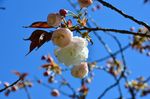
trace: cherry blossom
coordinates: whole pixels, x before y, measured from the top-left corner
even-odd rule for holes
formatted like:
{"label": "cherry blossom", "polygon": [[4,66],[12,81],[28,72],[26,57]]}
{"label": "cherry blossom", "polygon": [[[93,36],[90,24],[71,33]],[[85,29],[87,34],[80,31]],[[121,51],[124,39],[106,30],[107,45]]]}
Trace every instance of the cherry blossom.
{"label": "cherry blossom", "polygon": [[50,26],[54,26],[52,27],[59,26],[62,20],[61,15],[60,15],[57,13],[50,13],[47,18],[47,24]]}
{"label": "cherry blossom", "polygon": [[71,41],[73,36],[73,34],[69,29],[65,28],[60,28],[58,29],[53,32],[52,39],[53,43],[60,47],[64,47],[68,45]]}
{"label": "cherry blossom", "polygon": [[82,62],[81,64],[77,65],[76,65],[72,68],[71,73],[74,77],[79,78],[84,78],[88,73],[88,66],[86,62]]}

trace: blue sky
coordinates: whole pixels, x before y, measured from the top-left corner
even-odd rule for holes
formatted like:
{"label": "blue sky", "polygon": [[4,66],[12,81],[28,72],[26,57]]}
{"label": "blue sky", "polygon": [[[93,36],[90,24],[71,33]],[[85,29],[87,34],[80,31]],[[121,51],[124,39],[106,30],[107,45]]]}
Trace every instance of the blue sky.
{"label": "blue sky", "polygon": [[[47,15],[53,12],[57,12],[62,8],[71,10],[75,12],[69,3],[65,0],[0,0],[0,6],[6,7],[6,10],[0,10],[0,36],[1,34],[0,44],[1,48],[0,49],[0,81],[4,82],[7,81],[11,83],[18,78],[11,73],[12,70],[17,70],[23,72],[28,72],[30,76],[29,75],[29,79],[34,79],[34,76],[41,78],[46,82],[48,80],[42,76],[43,71],[37,68],[45,62],[40,60],[42,55],[49,54],[54,55],[53,51],[55,47],[51,42],[44,44],[38,51],[34,51],[28,56],[24,56],[28,51],[29,46],[29,42],[24,41],[23,38],[27,38],[35,29],[27,28],[23,28],[23,26],[27,26],[34,22],[39,21],[46,21]],[[93,12],[91,10],[92,7],[97,4],[95,1],[94,5],[90,6],[88,10],[90,14],[96,21],[100,26],[109,28],[124,29],[128,29],[132,26],[136,28],[142,27],[127,19],[123,18],[122,16],[111,10],[105,7],[100,10]],[[118,8],[140,20],[142,20],[150,24],[150,14],[149,10],[150,8],[150,4],[144,5],[142,0],[106,0],[108,1]],[[134,50],[128,49],[125,53],[125,57],[127,61],[127,64],[132,73],[129,77],[130,81],[131,80],[141,75],[146,77],[150,76],[150,62],[149,58],[144,55],[139,54],[138,52]],[[91,99],[91,97],[96,97],[108,86],[114,82],[112,78],[107,74],[101,71],[95,71],[95,77],[93,81],[90,85],[90,92],[86,99]],[[89,55],[89,61],[92,61],[96,59],[101,58],[107,55],[106,51],[104,49],[101,44],[99,44],[97,39],[91,34],[94,40],[94,45],[89,45],[90,54]],[[39,85],[35,83],[33,87],[29,90],[33,99],[49,98],[54,99],[50,95],[50,90]],[[11,93],[9,97],[5,97],[1,92],[0,99],[27,99],[26,95],[24,90],[20,90],[14,93]],[[80,80],[72,77],[69,71],[63,74],[68,81],[72,84],[73,87],[77,89],[80,83]],[[103,38],[113,51],[115,51],[118,49],[117,45],[110,37],[105,35],[101,32],[97,33],[101,33]],[[129,44],[129,36],[122,35],[118,35],[119,39],[123,45]],[[104,99],[110,99],[110,97],[116,98],[117,92],[115,88],[109,92]],[[63,99],[65,97],[62,95],[56,99]],[[103,66],[105,62],[97,64]],[[150,97],[140,98],[142,99],[149,99]],[[124,91],[125,97],[128,91]],[[2,89],[2,84],[0,86]]]}

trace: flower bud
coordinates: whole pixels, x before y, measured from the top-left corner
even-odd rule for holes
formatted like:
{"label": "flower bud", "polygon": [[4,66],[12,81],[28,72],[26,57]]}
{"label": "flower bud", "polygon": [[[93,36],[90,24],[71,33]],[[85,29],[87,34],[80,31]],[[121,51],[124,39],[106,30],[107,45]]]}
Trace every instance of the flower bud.
{"label": "flower bud", "polygon": [[51,72],[50,71],[46,71],[42,74],[45,76],[49,76]]}
{"label": "flower bud", "polygon": [[6,87],[8,87],[10,84],[7,82],[5,82],[4,85]]}
{"label": "flower bud", "polygon": [[60,9],[59,13],[60,15],[65,17],[67,15],[68,11],[64,9]]}
{"label": "flower bud", "polygon": [[71,41],[73,36],[73,34],[69,29],[65,28],[60,28],[56,30],[55,30],[52,35],[52,39],[53,43],[60,47],[64,47],[68,45]]}
{"label": "flower bud", "polygon": [[18,90],[18,86],[15,85],[11,87],[12,91],[17,91]]}
{"label": "flower bud", "polygon": [[88,73],[88,67],[86,62],[84,62],[80,63],[82,64],[76,65],[71,69],[71,72],[72,76],[76,77],[77,78],[84,78]]}
{"label": "flower bud", "polygon": [[78,0],[79,3],[81,8],[86,7],[87,7],[93,3],[93,0]]}
{"label": "flower bud", "polygon": [[62,20],[61,15],[60,15],[57,13],[52,13],[48,15],[47,20],[47,24],[50,26],[54,26],[52,27],[59,26]]}
{"label": "flower bud", "polygon": [[55,97],[60,95],[59,91],[57,89],[53,89],[51,93],[52,96],[56,96]]}

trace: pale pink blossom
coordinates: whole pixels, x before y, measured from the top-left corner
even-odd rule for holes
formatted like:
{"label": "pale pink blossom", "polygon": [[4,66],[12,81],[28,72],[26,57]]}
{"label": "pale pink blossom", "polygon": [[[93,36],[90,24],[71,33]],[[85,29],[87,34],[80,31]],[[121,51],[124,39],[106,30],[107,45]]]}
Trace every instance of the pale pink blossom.
{"label": "pale pink blossom", "polygon": [[87,43],[86,39],[79,37],[73,37],[71,42],[68,44],[70,45],[68,45],[63,48],[59,48],[55,50],[55,54],[56,56],[59,61],[67,66],[69,66],[81,63],[81,62],[86,61],[86,60],[88,57],[88,55],[89,51],[87,47]]}
{"label": "pale pink blossom", "polygon": [[48,15],[47,20],[47,24],[50,26],[54,26],[52,27],[59,26],[62,20],[61,15],[60,15],[57,13],[52,13]]}
{"label": "pale pink blossom", "polygon": [[71,41],[73,36],[73,34],[69,29],[65,28],[60,28],[56,30],[55,30],[52,35],[52,39],[53,43],[60,47],[64,47],[68,45]]}
{"label": "pale pink blossom", "polygon": [[79,3],[81,8],[90,6],[93,2],[93,0],[78,0]]}
{"label": "pale pink blossom", "polygon": [[72,77],[73,76],[77,78],[84,78],[88,73],[88,67],[87,62],[83,62],[78,65],[75,65],[71,70]]}

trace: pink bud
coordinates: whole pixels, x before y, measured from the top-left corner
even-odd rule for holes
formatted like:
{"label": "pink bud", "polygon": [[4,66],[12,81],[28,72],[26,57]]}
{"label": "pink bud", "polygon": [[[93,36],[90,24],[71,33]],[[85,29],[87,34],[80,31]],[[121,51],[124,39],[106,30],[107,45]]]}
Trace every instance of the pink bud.
{"label": "pink bud", "polygon": [[60,15],[57,13],[52,13],[48,15],[47,20],[47,24],[50,26],[54,26],[52,27],[59,26],[62,20],[61,15]]}
{"label": "pink bud", "polygon": [[42,74],[45,76],[49,76],[50,75],[50,71],[47,71]]}
{"label": "pink bud", "polygon": [[73,36],[73,34],[69,29],[65,28],[60,28],[58,29],[53,32],[52,39],[53,43],[60,47],[64,47],[68,45],[71,41]]}
{"label": "pink bud", "polygon": [[71,73],[74,77],[79,78],[84,78],[88,73],[88,66],[86,62],[82,62],[81,64],[77,65],[76,65],[71,69]]}
{"label": "pink bud", "polygon": [[57,89],[53,89],[51,93],[52,96],[56,96],[55,97],[60,95],[59,91]]}
{"label": "pink bud", "polygon": [[86,7],[87,7],[93,3],[93,0],[78,0],[79,3],[81,8]]}
{"label": "pink bud", "polygon": [[18,90],[18,86],[15,85],[11,87],[12,92],[13,91],[17,91]]}
{"label": "pink bud", "polygon": [[133,27],[131,27],[130,30],[132,32],[136,29]]}
{"label": "pink bud", "polygon": [[60,9],[59,13],[60,15],[65,17],[67,15],[68,11],[64,9]]}

